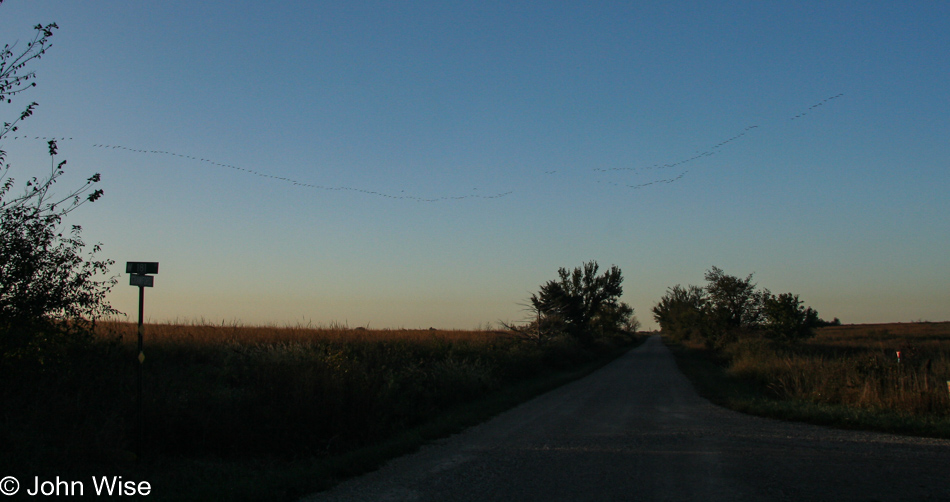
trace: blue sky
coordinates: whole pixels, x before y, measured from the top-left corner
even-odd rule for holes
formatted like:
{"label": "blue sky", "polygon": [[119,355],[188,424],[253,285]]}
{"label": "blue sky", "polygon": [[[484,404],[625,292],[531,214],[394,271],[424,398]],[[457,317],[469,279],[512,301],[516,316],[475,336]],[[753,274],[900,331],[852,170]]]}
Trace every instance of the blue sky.
{"label": "blue sky", "polygon": [[110,301],[135,320],[137,295],[124,272],[125,261],[159,261],[162,268],[146,297],[146,316],[154,321],[203,319],[282,324],[341,322],[351,326],[464,328],[523,318],[521,303],[562,268],[592,260],[624,270],[625,299],[648,328],[655,326],[649,310],[670,285],[702,282],[703,272],[714,265],[777,293],[792,291],[826,318],[852,323],[950,319],[950,4],[943,2],[185,2],[6,0],[0,8],[1,42],[28,41],[34,23],[58,22],[52,50],[35,65],[39,85],[3,109],[12,118],[30,101],[40,102],[36,114],[2,144],[19,181],[49,168],[45,143],[28,137],[58,137],[73,184],[99,171],[106,197],[73,213],[88,242],[99,242],[121,276]]}

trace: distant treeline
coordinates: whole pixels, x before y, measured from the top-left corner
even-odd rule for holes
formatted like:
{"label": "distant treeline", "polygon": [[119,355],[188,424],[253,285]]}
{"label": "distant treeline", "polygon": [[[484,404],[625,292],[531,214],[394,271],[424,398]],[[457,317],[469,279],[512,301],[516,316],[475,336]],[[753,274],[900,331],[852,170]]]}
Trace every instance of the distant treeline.
{"label": "distant treeline", "polygon": [[718,347],[746,336],[763,336],[771,339],[788,341],[801,340],[814,336],[814,328],[831,325],[841,325],[837,318],[830,322],[821,319],[816,310],[810,307],[805,307],[797,294],[789,293],[773,294],[767,289],[757,289],[750,274],[744,278],[726,274],[722,269],[714,266],[705,273],[706,287],[673,285],[652,309],[655,318],[666,336],[679,341],[690,340],[703,343],[709,347]]}

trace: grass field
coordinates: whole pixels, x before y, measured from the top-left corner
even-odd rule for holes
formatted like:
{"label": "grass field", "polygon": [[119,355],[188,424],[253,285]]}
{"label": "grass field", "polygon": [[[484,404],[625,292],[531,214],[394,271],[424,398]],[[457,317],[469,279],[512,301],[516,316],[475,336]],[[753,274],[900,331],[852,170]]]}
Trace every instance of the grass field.
{"label": "grass field", "polygon": [[24,476],[114,474],[153,481],[153,499],[286,499],[324,486],[336,477],[367,469],[390,455],[409,451],[425,440],[477,422],[525,399],[593,369],[633,344],[635,337],[626,336],[602,340],[593,346],[581,346],[569,339],[552,340],[542,346],[504,331],[370,330],[341,327],[258,327],[201,323],[146,325],[144,340],[142,434],[139,441],[136,396],[137,337],[134,323],[99,323],[96,341],[65,358],[66,363],[29,374],[7,374],[0,395],[0,469]]}
{"label": "grass field", "polygon": [[848,427],[866,428],[945,437],[950,436],[950,322],[937,323],[903,323],[833,326],[818,329],[815,337],[799,344],[779,343],[759,338],[741,340],[715,352],[704,351],[699,347],[684,346],[674,347],[680,365],[701,392],[716,401],[736,409],[782,418],[791,418]]}

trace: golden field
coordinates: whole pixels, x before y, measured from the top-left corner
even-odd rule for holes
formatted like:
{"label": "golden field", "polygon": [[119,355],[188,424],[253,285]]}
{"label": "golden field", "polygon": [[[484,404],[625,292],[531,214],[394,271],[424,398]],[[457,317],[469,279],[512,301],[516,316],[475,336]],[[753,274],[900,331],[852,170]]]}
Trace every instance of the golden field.
{"label": "golden field", "polygon": [[771,395],[779,398],[804,400],[817,403],[840,404],[865,409],[886,411],[909,415],[945,417],[950,413],[950,393],[947,388],[950,377],[950,322],[933,323],[921,322],[832,326],[819,328],[814,337],[798,344],[781,344],[758,339],[740,341],[725,349],[730,372],[738,377],[756,382]]}

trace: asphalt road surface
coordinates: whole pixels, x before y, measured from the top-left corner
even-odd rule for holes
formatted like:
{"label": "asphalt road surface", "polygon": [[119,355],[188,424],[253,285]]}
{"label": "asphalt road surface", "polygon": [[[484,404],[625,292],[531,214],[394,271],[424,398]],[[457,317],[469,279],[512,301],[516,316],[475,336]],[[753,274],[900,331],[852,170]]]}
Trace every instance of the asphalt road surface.
{"label": "asphalt road surface", "polygon": [[377,471],[350,480],[329,491],[310,495],[305,501],[339,500],[356,501],[565,501],[602,500],[739,501],[820,500],[847,501],[950,501],[950,441],[840,430],[748,416],[718,407],[698,396],[658,337],[652,337],[643,345],[587,377],[536,398],[460,434],[431,443],[415,453],[391,461]]}

